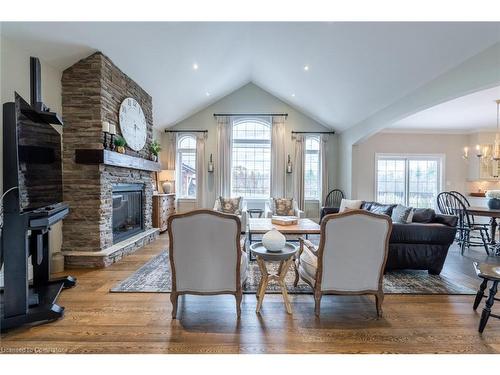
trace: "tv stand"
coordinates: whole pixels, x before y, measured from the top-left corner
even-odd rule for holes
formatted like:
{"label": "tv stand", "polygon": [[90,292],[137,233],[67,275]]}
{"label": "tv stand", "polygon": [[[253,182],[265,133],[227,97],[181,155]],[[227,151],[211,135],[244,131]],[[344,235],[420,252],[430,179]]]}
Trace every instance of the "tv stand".
{"label": "tv stand", "polygon": [[[1,315],[0,328],[1,332],[30,323],[43,323],[55,320],[64,315],[64,307],[57,305],[57,299],[62,290],[73,287],[76,283],[76,279],[69,276],[54,279],[50,279],[49,232],[51,226],[66,216],[70,210],[63,203],[52,210],[24,214],[14,213],[5,213],[3,234],[4,264],[4,291],[0,294],[1,300]],[[33,280],[30,286],[28,279],[28,259],[30,255],[33,267]]]}

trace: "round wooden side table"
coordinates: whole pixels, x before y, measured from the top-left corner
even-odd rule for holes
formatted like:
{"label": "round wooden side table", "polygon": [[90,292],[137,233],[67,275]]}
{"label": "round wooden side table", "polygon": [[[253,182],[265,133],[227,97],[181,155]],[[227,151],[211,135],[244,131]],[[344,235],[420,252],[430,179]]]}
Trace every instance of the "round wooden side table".
{"label": "round wooden side table", "polygon": [[[290,243],[286,242],[284,249],[279,252],[269,252],[263,245],[261,241],[250,245],[250,250],[255,256],[262,276],[258,286],[256,295],[257,301],[256,313],[259,313],[264,299],[267,287],[270,281],[276,281],[280,287],[287,313],[292,314],[291,306],[288,297],[287,289],[285,283],[285,278],[290,266],[293,262],[294,256],[298,251],[298,247]],[[277,273],[270,273],[266,266],[266,262],[280,262]]]}

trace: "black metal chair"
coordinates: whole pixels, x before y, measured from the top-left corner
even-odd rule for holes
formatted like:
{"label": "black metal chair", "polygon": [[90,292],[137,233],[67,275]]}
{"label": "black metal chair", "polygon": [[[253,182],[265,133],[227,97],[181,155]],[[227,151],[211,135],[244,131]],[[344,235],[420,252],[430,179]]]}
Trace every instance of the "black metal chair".
{"label": "black metal chair", "polygon": [[[463,255],[466,247],[483,246],[487,254],[489,255],[489,235],[488,235],[486,226],[474,224],[464,202],[456,195],[450,192],[442,192],[437,197],[437,204],[441,213],[448,215],[452,215],[458,218],[458,228],[459,235],[457,240],[461,248],[461,254]],[[479,237],[473,234],[475,233],[479,233]],[[481,239],[481,241],[476,241],[476,239]]]}
{"label": "black metal chair", "polygon": [[326,198],[324,203],[324,207],[340,208],[341,201],[344,197],[344,195],[342,191],[338,189],[332,189],[328,194]]}

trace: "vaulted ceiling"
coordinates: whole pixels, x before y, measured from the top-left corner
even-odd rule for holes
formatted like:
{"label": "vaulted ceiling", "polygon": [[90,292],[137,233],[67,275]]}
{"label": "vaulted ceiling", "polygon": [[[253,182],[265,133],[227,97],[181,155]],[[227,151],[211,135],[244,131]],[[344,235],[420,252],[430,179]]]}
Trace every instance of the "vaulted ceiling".
{"label": "vaulted ceiling", "polygon": [[340,131],[351,127],[500,40],[500,23],[275,23],[141,23],[119,22],[87,23],[2,23],[2,34],[55,67],[65,69],[81,58],[97,50],[107,55],[127,74],[153,96],[155,126],[162,128],[171,126],[249,82],[254,83],[323,124]]}

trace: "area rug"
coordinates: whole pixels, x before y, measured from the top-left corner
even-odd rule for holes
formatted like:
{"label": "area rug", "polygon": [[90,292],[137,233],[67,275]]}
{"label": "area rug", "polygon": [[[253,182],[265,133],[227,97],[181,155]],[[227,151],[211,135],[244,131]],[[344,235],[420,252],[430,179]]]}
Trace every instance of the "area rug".
{"label": "area rug", "polygon": [[[442,275],[430,275],[425,271],[391,271],[384,276],[384,292],[388,294],[433,294],[456,295],[471,295],[477,292],[467,287],[459,284]],[[143,266],[129,277],[112,288],[111,292],[146,293],[169,293],[171,289],[171,279],[170,266],[167,252],[162,252]],[[255,293],[260,279],[260,271],[256,262],[249,262],[248,277],[243,289],[245,293],[250,294]],[[293,287],[294,271],[290,270],[285,278],[289,294],[312,294],[312,289],[301,280],[297,286]],[[278,286],[271,282],[267,289],[267,293],[279,293]],[[277,264],[268,264],[268,267],[277,267]]]}

